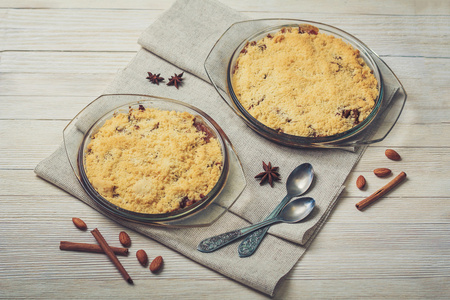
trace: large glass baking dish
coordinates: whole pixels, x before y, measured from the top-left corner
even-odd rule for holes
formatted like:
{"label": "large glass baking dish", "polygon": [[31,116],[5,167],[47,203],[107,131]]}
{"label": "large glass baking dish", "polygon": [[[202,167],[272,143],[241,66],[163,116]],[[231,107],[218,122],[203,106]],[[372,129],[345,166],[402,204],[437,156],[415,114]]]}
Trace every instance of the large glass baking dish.
{"label": "large glass baking dish", "polygon": [[[400,115],[407,97],[406,92],[398,79],[385,63],[367,46],[355,37],[335,27],[317,22],[293,19],[259,19],[239,22],[235,23],[226,30],[213,47],[205,61],[204,66],[209,79],[219,94],[238,116],[251,128],[264,137],[274,142],[293,147],[322,147],[339,148],[350,147],[378,142],[384,139],[393,127]],[[337,37],[359,50],[361,56],[373,72],[378,82],[379,95],[374,108],[370,115],[358,125],[349,130],[339,134],[323,137],[304,137],[287,134],[268,127],[257,120],[243,108],[233,90],[231,80],[236,62],[240,52],[248,42],[256,41],[270,33],[272,34],[284,27],[297,27],[301,24],[309,24],[319,28],[320,32]]]}
{"label": "large glass baking dish", "polygon": [[[68,124],[63,133],[66,153],[73,170],[80,184],[93,201],[95,205],[101,212],[114,218],[118,217],[126,220],[148,224],[179,227],[190,226],[205,226],[211,224],[227,211],[241,193],[245,186],[245,180],[240,162],[227,136],[215,121],[205,113],[197,108],[183,102],[171,99],[145,95],[117,94],[100,96],[84,109]],[[85,155],[87,151],[87,146],[95,132],[109,119],[116,113],[127,113],[130,108],[138,109],[140,104],[147,108],[154,108],[171,111],[187,112],[195,116],[196,122],[200,122],[207,126],[214,137],[219,141],[223,157],[223,167],[219,180],[211,191],[201,200],[190,206],[165,214],[147,214],[134,212],[118,207],[104,198],[94,189],[85,173]]]}

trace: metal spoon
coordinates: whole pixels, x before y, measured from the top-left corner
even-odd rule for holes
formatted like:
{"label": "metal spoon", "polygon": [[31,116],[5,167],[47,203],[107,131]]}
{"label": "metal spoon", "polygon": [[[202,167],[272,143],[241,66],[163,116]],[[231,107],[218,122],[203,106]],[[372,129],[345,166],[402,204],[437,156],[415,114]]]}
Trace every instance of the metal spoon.
{"label": "metal spoon", "polygon": [[315,205],[315,199],[308,197],[304,197],[292,201],[284,207],[279,215],[275,217],[250,226],[242,229],[229,232],[223,234],[208,238],[199,243],[197,250],[208,253],[216,250],[222,247],[243,236],[261,228],[277,222],[295,223],[300,221],[310,214]]}
{"label": "metal spoon", "polygon": [[[278,215],[284,206],[294,197],[304,194],[309,188],[314,178],[314,171],[312,165],[308,163],[304,163],[295,168],[288,177],[286,184],[287,195],[283,199],[270,215],[267,216],[265,220],[272,218]],[[270,226],[268,226],[253,233],[244,239],[238,248],[239,257],[246,257],[250,256],[254,253],[265,236]]]}

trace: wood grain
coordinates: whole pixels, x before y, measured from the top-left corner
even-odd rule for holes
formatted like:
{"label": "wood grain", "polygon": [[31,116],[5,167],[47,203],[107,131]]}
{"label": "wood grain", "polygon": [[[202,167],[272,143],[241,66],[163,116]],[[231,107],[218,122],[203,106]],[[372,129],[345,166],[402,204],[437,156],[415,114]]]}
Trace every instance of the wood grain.
{"label": "wood grain", "polygon": [[[4,15],[9,25],[0,29],[4,38],[0,43],[0,50],[41,51],[101,51],[105,52],[124,51],[135,51],[139,49],[136,41],[140,34],[163,11],[117,10],[87,10],[83,9],[57,10],[52,9],[32,10],[23,9],[17,10],[0,10]],[[245,13],[251,18],[290,18],[312,20],[336,26],[355,35],[380,55],[419,57],[423,56],[436,57],[450,57],[449,52],[444,49],[448,45],[446,37],[449,33],[449,16],[425,16],[404,15],[394,18],[390,15],[352,14],[312,14],[300,11],[295,13],[265,12],[251,12]]]}
{"label": "wood grain", "polygon": [[[336,14],[351,12],[355,14],[382,14],[386,13],[388,7],[391,15],[417,14],[438,15],[449,14],[450,10],[450,5],[444,1],[434,0],[420,0],[413,2],[406,0],[402,0],[393,2],[388,0],[363,2],[356,0],[347,1],[345,6],[335,5],[336,1],[328,0],[318,2],[313,5],[303,5],[297,1],[292,0],[280,2],[276,0],[264,1],[264,6],[258,1],[248,1],[244,2],[237,0],[223,0],[221,2],[239,11],[248,11],[277,12],[281,11],[290,12],[304,12],[311,13],[324,12]],[[135,9],[167,9],[173,4],[174,0],[166,1],[148,0],[130,0],[126,2],[101,0],[90,1],[86,0],[73,2],[69,1],[45,0],[35,4],[30,5],[30,1],[26,0],[2,0],[0,7],[7,8],[56,8],[60,9],[65,8],[116,9],[122,10]]]}

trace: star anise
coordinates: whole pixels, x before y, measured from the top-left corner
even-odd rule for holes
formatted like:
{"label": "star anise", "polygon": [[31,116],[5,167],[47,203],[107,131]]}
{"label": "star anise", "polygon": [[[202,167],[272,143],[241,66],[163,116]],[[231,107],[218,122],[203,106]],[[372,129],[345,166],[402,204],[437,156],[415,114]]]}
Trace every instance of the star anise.
{"label": "star anise", "polygon": [[182,73],[178,74],[179,75],[175,74],[170,79],[169,77],[169,82],[167,84],[168,86],[172,86],[173,84],[178,90],[178,85],[180,85],[182,80],[183,80],[182,77],[184,73],[183,71]]}
{"label": "star anise", "polygon": [[255,176],[255,178],[260,178],[260,184],[261,186],[264,182],[268,181],[271,186],[272,188],[273,186],[273,181],[279,181],[280,179],[280,175],[278,172],[278,167],[272,167],[270,161],[267,165],[264,161],[263,166],[264,172],[262,172]]}
{"label": "star anise", "polygon": [[148,79],[154,84],[160,85],[159,84],[159,82],[164,80],[164,78],[159,76],[161,75],[159,74],[153,74],[150,72],[148,72],[148,74],[149,76],[145,78]]}

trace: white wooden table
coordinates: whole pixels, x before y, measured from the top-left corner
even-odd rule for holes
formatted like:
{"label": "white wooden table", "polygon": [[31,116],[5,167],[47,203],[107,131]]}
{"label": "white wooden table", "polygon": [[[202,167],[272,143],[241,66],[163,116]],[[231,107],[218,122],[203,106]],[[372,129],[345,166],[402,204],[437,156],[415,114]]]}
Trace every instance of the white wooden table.
{"label": "white wooden table", "polygon": [[[171,5],[172,1],[136,0],[114,1],[0,0],[0,278],[0,298],[149,298],[211,298],[258,299],[266,296],[224,277],[141,235],[131,232],[133,254],[138,249],[146,249],[151,258],[162,254],[166,263],[163,271],[157,277],[128,258],[126,268],[136,281],[134,286],[127,285],[104,255],[60,251],[58,247],[61,240],[92,242],[91,234],[74,229],[71,218],[77,216],[101,230],[107,240],[116,240],[121,227],[52,185],[36,177],[33,170],[37,163],[52,153],[62,141],[62,131],[70,119],[97,96],[138,50],[137,38],[150,23]],[[450,180],[450,106],[450,2],[437,0],[411,1],[404,0],[338,1],[251,1],[229,0],[224,3],[255,18],[270,17],[288,17],[318,21],[334,25],[355,35],[376,51],[394,70],[404,85],[409,95],[404,112],[391,134],[383,142],[370,146],[347,180],[347,188],[330,218],[306,254],[282,283],[275,297],[279,299],[350,298],[450,298]],[[385,179],[377,179],[371,171],[378,167],[389,167],[395,174],[405,170],[409,178],[400,187],[362,213],[357,211],[353,205],[386,183]],[[395,148],[404,157],[401,162],[391,162],[383,156],[385,148]],[[362,174],[368,181],[368,189],[362,192],[355,187],[356,178]]]}

